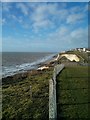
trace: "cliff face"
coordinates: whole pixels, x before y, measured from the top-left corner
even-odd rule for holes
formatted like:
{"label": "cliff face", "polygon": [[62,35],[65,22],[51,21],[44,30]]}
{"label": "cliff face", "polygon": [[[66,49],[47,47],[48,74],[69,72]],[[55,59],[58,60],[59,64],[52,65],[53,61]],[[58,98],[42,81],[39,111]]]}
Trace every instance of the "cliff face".
{"label": "cliff face", "polygon": [[81,60],[76,56],[78,55],[72,54],[62,54],[61,57],[65,57],[71,61],[74,61],[79,62]]}

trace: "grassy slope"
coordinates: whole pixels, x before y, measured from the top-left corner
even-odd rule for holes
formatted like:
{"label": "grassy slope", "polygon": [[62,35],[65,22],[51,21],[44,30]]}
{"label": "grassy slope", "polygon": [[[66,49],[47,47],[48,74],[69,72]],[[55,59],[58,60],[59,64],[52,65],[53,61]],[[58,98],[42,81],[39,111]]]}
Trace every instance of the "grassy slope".
{"label": "grassy slope", "polygon": [[72,118],[74,119],[75,118],[83,120],[81,119],[85,118],[84,119],[88,118],[88,67],[84,66],[80,66],[76,67],[75,66],[73,67],[69,67],[65,68],[62,72],[57,78],[57,93],[58,99],[57,97],[58,113],[58,118],[70,118],[68,119]]}
{"label": "grassy slope", "polygon": [[[81,66],[78,64],[78,66],[73,65],[75,66],[65,68],[65,69],[62,73],[62,74],[58,76],[58,80],[56,81],[58,81],[57,88],[58,86],[57,92],[58,90],[57,94],[58,98],[57,103],[58,101],[58,117],[65,117],[65,119],[68,118],[66,119],[75,118],[80,119],[81,117],[81,120],[84,118],[84,119],[88,117],[89,113],[90,110],[88,109],[90,105],[89,103],[88,105],[88,100],[90,103],[89,93],[90,89],[89,88],[89,80],[90,76],[89,72],[90,68],[89,67]],[[89,53],[82,52],[76,51],[69,51],[66,53],[70,53],[75,54],[80,58],[80,63],[86,62],[84,63],[90,63],[90,59],[88,59],[90,55]]]}
{"label": "grassy slope", "polygon": [[[35,120],[43,120],[47,119],[48,120],[49,108],[48,104],[49,100],[49,83],[48,81],[50,77],[51,79],[52,74],[52,70],[45,70],[47,71],[39,72],[32,74],[28,75],[26,78],[19,80],[18,79],[14,77],[14,80],[12,79],[5,83],[5,81],[4,80],[3,90],[2,88],[3,96],[3,107],[2,111],[3,115],[3,120],[10,120],[14,119],[19,120],[30,120],[30,118]],[[31,94],[30,89],[30,84],[32,87],[32,97],[29,95]]]}

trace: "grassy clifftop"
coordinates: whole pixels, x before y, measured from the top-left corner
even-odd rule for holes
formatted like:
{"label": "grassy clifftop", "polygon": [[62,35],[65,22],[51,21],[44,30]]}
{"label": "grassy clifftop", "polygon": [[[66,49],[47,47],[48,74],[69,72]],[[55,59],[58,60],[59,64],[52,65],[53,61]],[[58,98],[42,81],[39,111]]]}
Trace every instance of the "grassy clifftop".
{"label": "grassy clifftop", "polygon": [[[23,77],[22,79],[21,75],[16,75],[12,77],[8,77],[7,79],[3,79],[4,83],[3,84],[2,94],[3,92],[2,99],[3,108],[2,110],[3,116],[2,120],[10,120],[14,119],[19,120],[27,120],[34,119],[39,120],[43,120],[47,119],[48,120],[49,108],[49,79],[50,79],[52,74],[52,70],[50,68],[49,70],[41,71],[33,71],[29,73],[27,74],[29,75],[22,75],[26,77]],[[25,74],[24,72],[23,74]]]}
{"label": "grassy clifftop", "polygon": [[70,66],[67,67],[63,70],[61,74],[58,75],[57,80],[57,97],[58,119],[66,119],[64,120],[75,119],[81,120],[83,119],[85,120],[90,118],[89,113],[88,107],[89,105],[89,92],[88,85],[89,81],[88,83],[89,78],[88,73],[88,67],[86,66],[76,66],[70,67],[72,66],[68,67]]}

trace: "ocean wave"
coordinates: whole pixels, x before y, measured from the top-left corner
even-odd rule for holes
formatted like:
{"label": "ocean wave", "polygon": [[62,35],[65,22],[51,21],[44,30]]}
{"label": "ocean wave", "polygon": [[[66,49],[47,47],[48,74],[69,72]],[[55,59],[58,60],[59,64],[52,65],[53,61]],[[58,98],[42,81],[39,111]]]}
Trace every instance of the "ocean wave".
{"label": "ocean wave", "polygon": [[56,54],[52,54],[48,56],[46,56],[43,58],[38,60],[31,63],[24,63],[20,65],[13,66],[5,67],[7,66],[2,66],[2,78],[9,76],[15,75],[15,74],[27,71],[27,70],[36,69],[38,68],[39,64],[43,63],[53,58],[53,56],[57,55]]}

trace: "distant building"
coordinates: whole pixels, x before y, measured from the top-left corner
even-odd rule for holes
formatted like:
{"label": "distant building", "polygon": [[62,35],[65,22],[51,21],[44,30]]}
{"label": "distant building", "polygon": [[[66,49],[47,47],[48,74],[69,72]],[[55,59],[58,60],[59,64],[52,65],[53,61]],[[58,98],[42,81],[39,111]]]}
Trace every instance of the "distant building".
{"label": "distant building", "polygon": [[80,52],[85,52],[86,50],[86,48],[78,48],[76,49]]}
{"label": "distant building", "polygon": [[83,48],[83,52],[87,51],[86,50],[86,48]]}
{"label": "distant building", "polygon": [[77,51],[82,52],[82,49],[80,48],[77,49],[79,50]]}
{"label": "distant building", "polygon": [[88,50],[85,51],[88,53],[90,52],[89,50]]}

